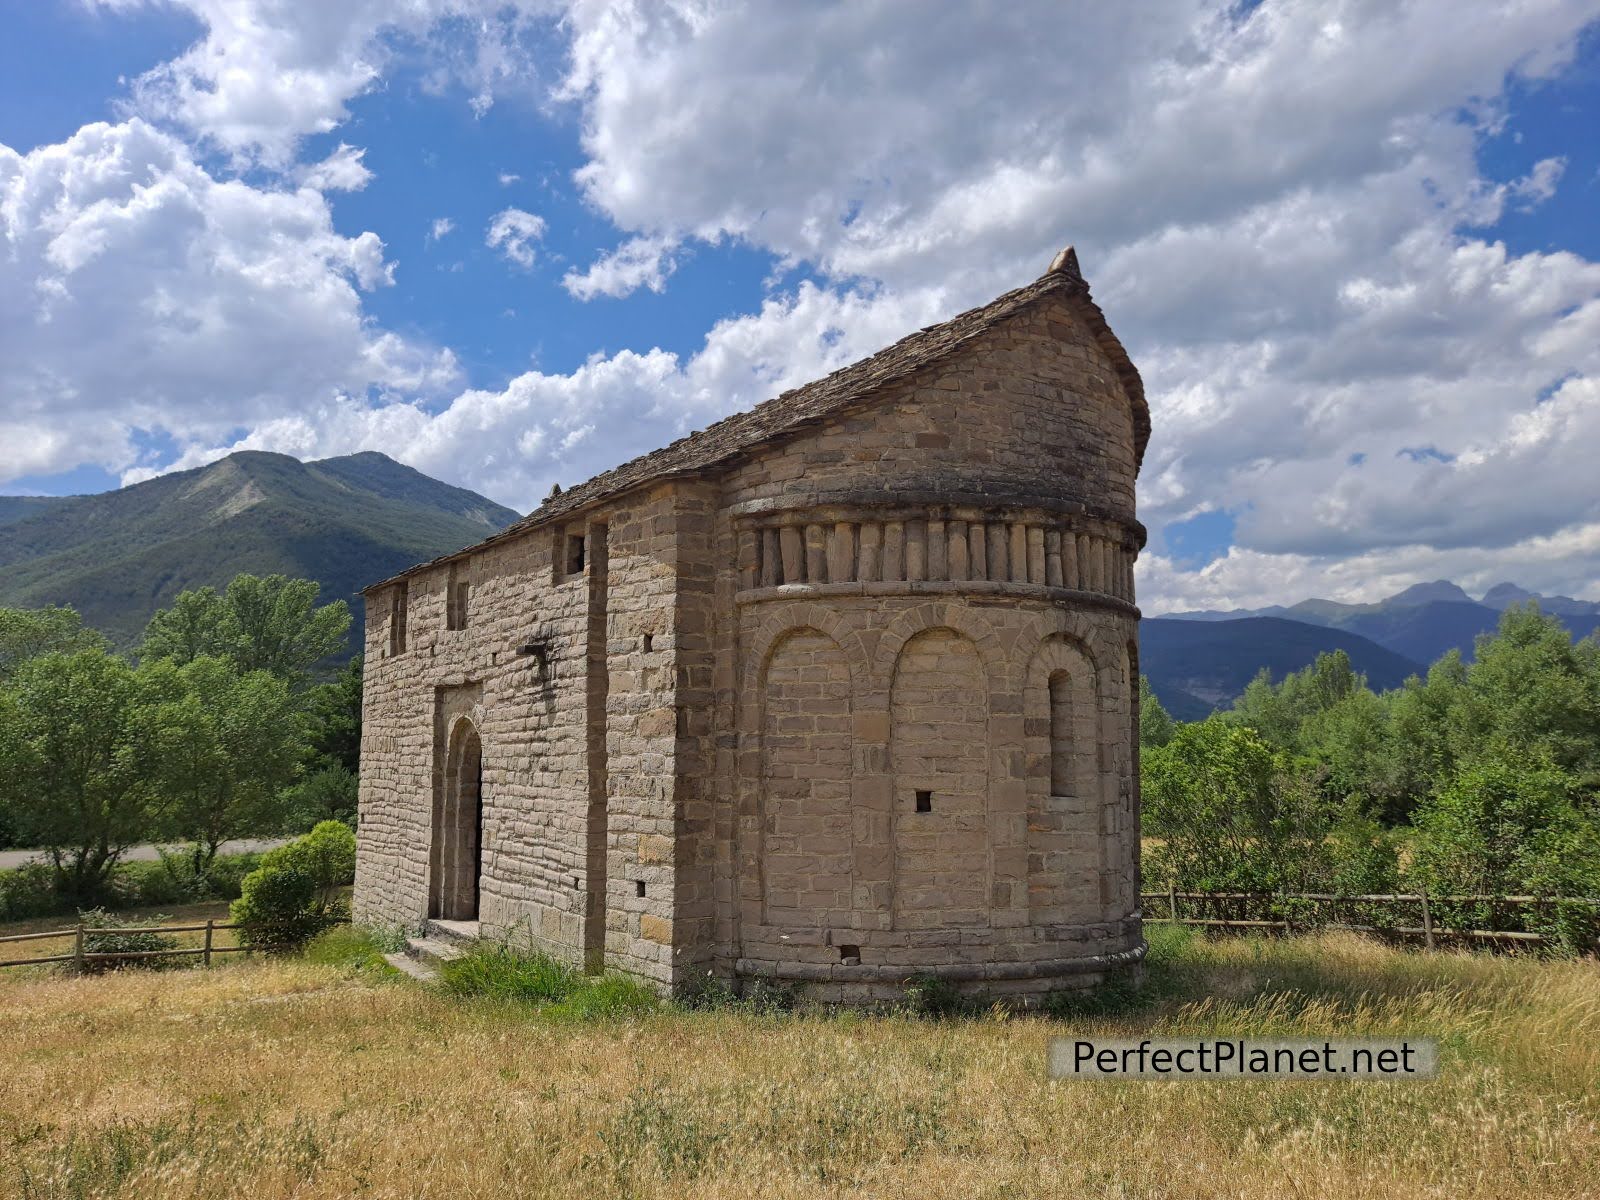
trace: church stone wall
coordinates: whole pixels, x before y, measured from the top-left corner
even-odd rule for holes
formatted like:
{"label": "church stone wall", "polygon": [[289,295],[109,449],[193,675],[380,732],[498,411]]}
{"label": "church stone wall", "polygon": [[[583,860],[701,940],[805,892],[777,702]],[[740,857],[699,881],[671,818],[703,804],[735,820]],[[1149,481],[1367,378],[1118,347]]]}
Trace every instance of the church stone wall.
{"label": "church stone wall", "polygon": [[[625,968],[671,989],[705,976],[795,980],[821,1000],[892,1000],[910,975],[932,973],[992,994],[1030,996],[1138,965],[1137,628],[1132,566],[1144,536],[1133,515],[1136,427],[1116,369],[1064,299],[1049,295],[853,408],[773,440],[719,472],[649,483],[408,576],[403,606],[392,585],[370,592],[357,906],[359,919],[414,925],[427,915],[429,846],[440,732],[465,716],[481,734],[484,769],[483,928],[587,963]],[[453,630],[449,598],[467,584],[466,627]],[[587,538],[583,566],[568,571],[573,536]],[[398,614],[404,614],[406,649],[390,653]]]}

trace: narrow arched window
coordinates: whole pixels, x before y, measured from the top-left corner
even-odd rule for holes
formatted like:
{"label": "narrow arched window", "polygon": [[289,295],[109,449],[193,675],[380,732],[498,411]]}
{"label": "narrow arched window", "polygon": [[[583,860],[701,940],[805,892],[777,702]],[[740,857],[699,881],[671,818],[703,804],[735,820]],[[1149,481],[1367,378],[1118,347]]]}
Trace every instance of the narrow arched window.
{"label": "narrow arched window", "polygon": [[1050,725],[1050,790],[1052,795],[1061,796],[1072,795],[1072,746],[1071,735],[1072,715],[1071,678],[1066,671],[1058,671],[1049,677]]}

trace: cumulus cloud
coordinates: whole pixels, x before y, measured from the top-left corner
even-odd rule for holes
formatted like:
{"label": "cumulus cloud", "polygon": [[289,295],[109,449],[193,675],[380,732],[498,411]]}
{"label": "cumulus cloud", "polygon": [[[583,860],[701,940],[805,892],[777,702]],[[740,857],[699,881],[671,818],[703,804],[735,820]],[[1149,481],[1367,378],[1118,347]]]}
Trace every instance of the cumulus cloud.
{"label": "cumulus cloud", "polygon": [[593,357],[568,375],[528,371],[498,390],[467,389],[437,408],[404,400],[375,404],[340,395],[254,425],[245,437],[195,445],[169,470],[198,465],[237,449],[271,450],[311,458],[376,448],[430,474],[471,487],[522,510],[532,509],[555,482],[567,487],[612,466],[635,449],[647,450],[872,352],[906,328],[927,323],[934,311],[916,301],[886,304],[870,294],[826,289],[807,283],[786,296],[768,299],[758,312],[717,323],[699,353],[683,358],[660,349]]}
{"label": "cumulus cloud", "polygon": [[441,217],[433,220],[426,240],[430,242],[437,242],[454,230],[456,224],[450,217]]}
{"label": "cumulus cloud", "polygon": [[663,236],[633,238],[615,250],[603,255],[582,272],[571,270],[562,278],[563,287],[576,298],[587,301],[601,295],[617,298],[627,296],[642,286],[658,293],[664,291],[666,280],[676,266],[671,256],[677,245],[676,240]]}
{"label": "cumulus cloud", "polygon": [[[623,229],[737,238],[838,280],[873,279],[879,304],[925,296],[942,316],[1034,275],[1062,242],[1075,241],[1103,306],[1144,372],[1156,426],[1141,488],[1142,517],[1153,526],[1152,564],[1165,553],[1161,527],[1207,508],[1239,515],[1231,578],[1270,562],[1464,549],[1569,546],[1554,535],[1594,519],[1580,441],[1588,407],[1575,384],[1543,402],[1553,384],[1597,374],[1598,267],[1562,251],[1514,255],[1484,232],[1508,209],[1542,203],[1560,184],[1563,160],[1546,158],[1518,180],[1484,178],[1476,151],[1508,121],[1506,80],[1548,78],[1569,61],[1577,34],[1600,13],[1593,0],[1554,0],[1498,7],[1492,19],[1464,25],[1444,0],[1250,6],[1162,0],[1145,6],[1021,4],[908,23],[891,3],[818,7],[576,4],[570,18],[574,46],[564,94],[583,106],[587,162],[577,175],[588,199]],[[1600,561],[1581,557],[1558,565],[1571,589],[1594,577]],[[575,281],[595,292],[610,258]],[[1533,468],[1542,486],[1516,488],[1515,476]],[[1154,596],[1176,586],[1152,565]]]}
{"label": "cumulus cloud", "polygon": [[486,231],[485,244],[492,249],[498,250],[507,260],[524,269],[532,268],[536,255],[534,244],[544,235],[546,224],[543,218],[520,209],[507,207],[493,217]]}
{"label": "cumulus cloud", "polygon": [[341,142],[336,150],[320,162],[298,167],[293,174],[301,184],[323,191],[353,191],[363,189],[374,175],[363,163],[364,150]]}
{"label": "cumulus cloud", "polygon": [[144,116],[174,123],[237,158],[282,168],[291,163],[301,137],[333,130],[347,120],[349,103],[378,84],[399,42],[418,43],[448,24],[466,29],[465,45],[431,57],[433,79],[439,89],[454,81],[468,87],[474,109],[483,112],[493,103],[495,87],[533,66],[522,44],[527,23],[550,15],[552,5],[535,0],[349,0],[87,0],[103,8],[126,10],[171,3],[188,10],[203,26],[206,34],[177,58],[142,75],[134,85],[135,109]]}
{"label": "cumulus cloud", "polygon": [[361,293],[389,285],[392,269],[375,234],[344,237],[334,230],[326,200],[313,189],[273,190],[211,177],[181,141],[138,120],[86,126],[65,142],[22,153],[0,148],[0,393],[7,397],[0,421],[0,471],[7,477],[63,470],[88,460],[120,468],[132,461],[132,431],[160,429],[182,440],[214,439],[338,390],[365,396],[371,389],[435,394],[457,375],[453,356],[375,327],[364,316]]}
{"label": "cumulus cloud", "polygon": [[[1142,368],[1156,418],[1140,503],[1154,537],[1141,574],[1153,610],[1226,594],[1241,603],[1387,588],[1410,571],[1509,574],[1532,586],[1579,593],[1600,575],[1583,444],[1594,445],[1600,287],[1596,263],[1560,250],[1512,253],[1490,232],[1505,212],[1542,204],[1562,185],[1565,160],[1547,157],[1517,180],[1485,177],[1478,151],[1514,119],[1510,96],[1565,69],[1579,33],[1600,15],[1597,0],[1519,0],[1464,22],[1453,0],[1248,6],[1216,0],[1154,0],[1142,5],[947,6],[918,22],[889,0],[811,5],[572,0],[559,19],[569,53],[557,98],[576,109],[585,160],[576,177],[587,203],[620,230],[621,243],[562,281],[576,299],[668,287],[678,245],[732,240],[820,278],[711,329],[700,352],[682,359],[637,347],[562,375],[526,374],[499,391],[464,391],[442,406],[412,394],[366,399],[405,374],[330,355],[316,389],[270,419],[240,410],[246,441],[325,454],[368,444],[526,507],[553,481],[568,483],[1036,275],[1062,243],[1073,240],[1108,316]],[[178,0],[205,21],[203,41],[139,83],[135,103],[232,154],[283,165],[304,135],[338,127],[351,98],[376,85],[395,46],[465,22],[472,35],[433,56],[480,106],[533,69],[513,25],[541,18],[539,5],[473,1]],[[424,376],[415,346],[361,325],[359,292],[387,276],[381,245],[327,233],[313,258],[353,296],[354,343]],[[1164,525],[1219,508],[1237,515],[1237,545],[1200,572],[1179,567],[1165,547]],[[68,240],[24,280],[27,312],[64,312],[58,262],[93,261],[94,244]],[[543,218],[508,208],[491,222],[486,241],[521,268],[533,264]],[[231,429],[191,444],[196,455],[240,444]],[[64,368],[36,356],[35,381]]]}

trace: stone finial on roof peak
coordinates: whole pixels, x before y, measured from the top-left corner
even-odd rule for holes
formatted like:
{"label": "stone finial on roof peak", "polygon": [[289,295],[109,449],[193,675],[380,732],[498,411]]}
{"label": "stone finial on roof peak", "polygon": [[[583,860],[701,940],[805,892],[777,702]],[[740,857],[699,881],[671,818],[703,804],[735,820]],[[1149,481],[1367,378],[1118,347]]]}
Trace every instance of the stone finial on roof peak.
{"label": "stone finial on roof peak", "polygon": [[1082,280],[1082,275],[1075,250],[1072,245],[1068,245],[1056,255],[1051,262],[1046,274],[1054,274],[1058,273]]}

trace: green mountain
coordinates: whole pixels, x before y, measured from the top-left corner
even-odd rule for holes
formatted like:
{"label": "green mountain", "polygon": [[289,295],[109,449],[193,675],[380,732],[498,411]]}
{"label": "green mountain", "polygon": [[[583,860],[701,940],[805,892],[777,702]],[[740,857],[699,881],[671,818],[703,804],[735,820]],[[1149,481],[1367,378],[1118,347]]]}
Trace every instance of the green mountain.
{"label": "green mountain", "polygon": [[0,496],[0,526],[5,525],[37,515],[54,506],[77,497],[13,496]]}
{"label": "green mountain", "polygon": [[1356,670],[1367,675],[1370,686],[1380,691],[1400,686],[1409,675],[1423,673],[1426,666],[1349,631],[1273,617],[1254,617],[1222,621],[1145,618],[1140,628],[1140,666],[1164,707],[1178,720],[1201,720],[1216,708],[1229,708],[1261,668],[1269,670],[1275,682],[1313,663],[1318,654],[1344,649]]}
{"label": "green mountain", "polygon": [[152,614],[183,590],[209,584],[221,588],[237,573],[280,573],[318,580],[323,600],[346,599],[355,618],[351,644],[360,645],[360,588],[413,564],[469,545],[517,520],[520,515],[473,492],[446,485],[374,451],[307,463],[272,452],[238,452],[204,467],[167,475],[107,493],[67,498],[0,497],[0,607],[72,606],[122,648],[134,644]]}

